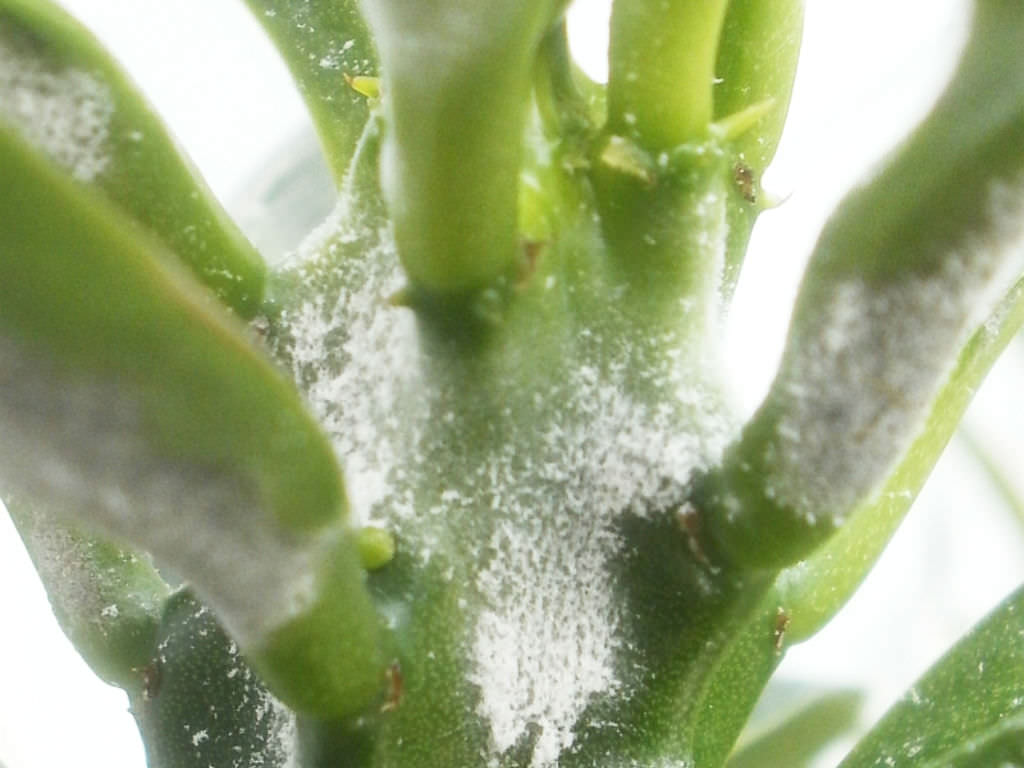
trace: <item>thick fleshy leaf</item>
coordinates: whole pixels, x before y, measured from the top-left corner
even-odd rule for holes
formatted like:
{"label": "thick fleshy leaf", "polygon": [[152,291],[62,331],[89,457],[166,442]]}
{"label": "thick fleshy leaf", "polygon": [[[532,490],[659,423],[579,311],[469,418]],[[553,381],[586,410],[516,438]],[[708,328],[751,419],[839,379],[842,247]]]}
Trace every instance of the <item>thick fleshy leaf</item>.
{"label": "thick fleshy leaf", "polygon": [[1020,589],[1008,598],[934,665],[882,719],[841,764],[841,768],[865,768],[890,765],[937,768],[988,768],[999,765],[1014,766],[1024,763],[1024,589]]}
{"label": "thick fleshy leaf", "polygon": [[820,751],[853,727],[858,718],[864,695],[854,691],[838,691],[823,695],[810,702],[775,727],[762,733],[735,753],[728,761],[727,768],[806,768]]}
{"label": "thick fleshy leaf", "polygon": [[824,626],[847,601],[874,564],[910,507],[959,423],[963,414],[990,368],[1024,325],[1024,283],[1022,279],[1006,296],[986,322],[977,331],[962,352],[955,368],[934,400],[926,423],[878,494],[861,505],[834,537],[805,561],[783,571],[777,581],[775,599],[789,611],[791,619],[788,629],[789,638],[794,642],[807,638]]}
{"label": "thick fleshy leaf", "polygon": [[0,117],[77,181],[101,192],[134,220],[162,240],[167,253],[178,257],[229,306],[246,317],[258,310],[263,288],[264,268],[260,257],[223,210],[134,85],[94,37],[50,0],[0,0]]}
{"label": "thick fleshy leaf", "polygon": [[90,536],[69,526],[63,518],[47,513],[40,504],[8,495],[4,502],[47,592],[52,609],[62,630],[84,659],[98,676],[133,693],[139,692],[143,684],[143,671],[155,650],[157,627],[169,588],[153,567],[148,557],[122,549],[107,541]]}
{"label": "thick fleshy leaf", "polygon": [[852,595],[883,550],[958,423],[963,412],[984,375],[1024,322],[1024,281],[1008,295],[967,346],[954,373],[940,395],[927,426],[877,499],[856,512],[845,526],[809,559],[782,572],[765,592],[746,620],[731,633],[727,647],[716,656],[716,664],[707,676],[693,724],[697,754],[715,764],[730,749],[768,681],[790,645],[806,639],[827,623]]}
{"label": "thick fleshy leaf", "polygon": [[767,683],[789,646],[806,639],[826,624],[851,597],[892,536],[955,428],[986,372],[1024,322],[1024,280],[1011,291],[988,321],[976,332],[938,398],[925,428],[877,498],[864,504],[837,534],[805,561],[781,572],[742,625],[735,630],[708,677],[701,695],[707,705],[700,708],[692,726],[699,753],[714,762],[724,756],[739,733]]}
{"label": "thick fleshy leaf", "polygon": [[784,566],[806,557],[838,528],[865,499],[874,496],[917,435],[965,340],[1024,269],[1024,56],[1024,4],[1002,0],[978,0],[971,39],[954,80],[930,116],[873,181],[849,195],[822,234],[802,285],[783,362],[769,395],[719,469],[708,475],[699,494],[712,537],[725,557],[751,566]]}
{"label": "thick fleshy leaf", "polygon": [[604,121],[605,103],[605,88],[588,77],[573,59],[569,45],[567,20],[563,19],[549,30],[542,41],[537,61],[534,79],[534,98],[543,131],[552,138],[579,146],[579,159],[573,164],[580,167],[586,164],[584,146],[586,141]]}
{"label": "thick fleshy leaf", "polygon": [[15,133],[0,124],[0,160],[6,183],[0,199],[0,478],[11,490],[43,499],[67,516],[143,547],[194,584],[280,695],[297,708],[334,715],[360,708],[375,694],[380,683],[374,611],[365,592],[354,538],[344,524],[345,499],[339,471],[331,447],[293,388],[255,348],[237,321],[206,299],[202,288],[160,254],[160,248],[101,196],[76,184]]}
{"label": "thick fleshy leaf", "polygon": [[715,120],[723,120],[762,103],[767,107],[759,113],[756,124],[733,141],[738,157],[759,176],[771,161],[779,142],[788,109],[801,42],[803,25],[803,0],[730,0],[727,10],[718,47],[713,91]]}
{"label": "thick fleshy leaf", "polygon": [[309,109],[330,167],[336,180],[341,182],[369,114],[366,97],[347,85],[347,77],[378,75],[376,53],[356,0],[333,0],[329,2],[310,2],[306,0],[246,0],[247,5],[266,30],[288,67]]}

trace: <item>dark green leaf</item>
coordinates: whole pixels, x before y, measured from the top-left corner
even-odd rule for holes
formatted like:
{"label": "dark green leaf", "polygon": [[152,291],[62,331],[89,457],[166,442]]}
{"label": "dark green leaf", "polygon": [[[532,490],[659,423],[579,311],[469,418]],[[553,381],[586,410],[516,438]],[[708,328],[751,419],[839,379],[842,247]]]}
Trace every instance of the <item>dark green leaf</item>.
{"label": "dark green leaf", "polygon": [[140,673],[144,676],[144,688],[131,697],[131,707],[144,741],[148,768],[200,768],[256,765],[273,768],[293,765],[294,716],[271,695],[213,615],[188,589],[172,595],[162,615],[155,648]]}

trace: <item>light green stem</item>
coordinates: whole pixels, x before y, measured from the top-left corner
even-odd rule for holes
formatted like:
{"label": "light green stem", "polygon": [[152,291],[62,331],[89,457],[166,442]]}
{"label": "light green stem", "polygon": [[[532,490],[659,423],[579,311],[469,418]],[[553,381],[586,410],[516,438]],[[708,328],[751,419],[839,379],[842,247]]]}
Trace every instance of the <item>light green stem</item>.
{"label": "light green stem", "polygon": [[728,2],[724,0],[618,0],[612,10],[608,91],[609,131],[620,135],[629,136],[650,151],[661,151],[702,136],[713,117],[712,91],[719,38]]}
{"label": "light green stem", "polygon": [[490,286],[511,271],[517,252],[517,188],[530,88],[530,76],[541,39],[563,4],[549,0],[495,0],[483,3],[466,0],[432,0],[413,4],[396,0],[364,0],[363,6],[381,55],[383,100],[388,123],[381,172],[401,260],[414,287],[429,295],[465,294]]}

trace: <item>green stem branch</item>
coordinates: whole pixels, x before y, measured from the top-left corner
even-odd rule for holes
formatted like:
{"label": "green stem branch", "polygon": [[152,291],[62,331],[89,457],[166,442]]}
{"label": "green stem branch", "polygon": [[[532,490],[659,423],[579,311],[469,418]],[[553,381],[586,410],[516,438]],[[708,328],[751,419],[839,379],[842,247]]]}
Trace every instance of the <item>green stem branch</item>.
{"label": "green stem branch", "polygon": [[392,218],[400,257],[414,287],[431,296],[465,295],[489,287],[512,271],[518,250],[517,189],[532,70],[540,42],[563,5],[552,0],[498,0],[482,3],[465,0],[434,0],[413,4],[391,0],[366,0],[363,5],[381,55],[383,96],[387,123],[382,169],[383,186]]}
{"label": "green stem branch", "polygon": [[720,468],[707,478],[700,493],[716,541],[729,557],[752,566],[782,566],[805,558],[862,504],[877,493],[919,433],[966,340],[997,298],[1024,270],[1019,243],[1024,234],[1024,64],[1019,54],[1024,41],[1024,5],[1000,0],[978,1],[973,34],[956,76],[934,111],[873,182],[852,192],[822,233],[803,281],[784,358],[770,394]]}
{"label": "green stem branch", "polygon": [[724,0],[618,0],[612,10],[608,91],[608,127],[611,132],[632,138],[649,151],[661,151],[702,136],[713,117],[712,91],[719,38],[728,2]]}

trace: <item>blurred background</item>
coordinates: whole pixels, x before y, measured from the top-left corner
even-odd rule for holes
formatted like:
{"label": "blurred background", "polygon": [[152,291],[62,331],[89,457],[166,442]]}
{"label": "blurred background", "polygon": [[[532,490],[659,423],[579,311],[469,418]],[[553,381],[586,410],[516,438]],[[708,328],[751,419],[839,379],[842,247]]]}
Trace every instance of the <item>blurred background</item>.
{"label": "blurred background", "polygon": [[[863,177],[926,111],[949,76],[966,35],[968,0],[862,0],[856,3],[808,0],[804,46],[787,132],[764,186],[784,204],[761,216],[729,325],[729,361],[739,409],[750,412],[763,396],[778,360],[801,270],[825,218],[846,189]],[[778,674],[781,685],[855,687],[868,692],[861,723],[865,728],[965,631],[1024,579],[1023,439],[1024,344],[1017,340],[978,394],[961,435],[953,442],[891,546],[853,601],[822,634],[789,652]],[[283,65],[240,0],[132,0],[60,0],[107,44],[165,119],[217,195],[263,247],[275,252],[291,245],[260,232],[260,170],[290,147],[310,147],[308,117]],[[0,513],[0,763],[9,768],[43,768],[71,765],[141,768],[145,760],[124,695],[93,677],[58,629],[42,590],[6,514]],[[570,14],[573,47],[585,69],[595,78],[604,78],[608,0],[577,0]],[[820,757],[816,765],[835,765],[846,747],[838,745]]]}

